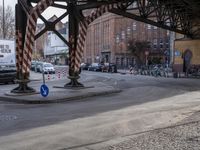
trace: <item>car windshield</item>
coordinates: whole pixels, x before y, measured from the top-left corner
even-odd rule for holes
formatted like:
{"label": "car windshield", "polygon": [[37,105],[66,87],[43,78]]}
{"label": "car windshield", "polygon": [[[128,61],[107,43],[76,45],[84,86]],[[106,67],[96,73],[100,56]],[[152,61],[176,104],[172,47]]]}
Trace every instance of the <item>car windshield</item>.
{"label": "car windshield", "polygon": [[53,65],[51,64],[44,64],[44,67],[53,67]]}
{"label": "car windshield", "polygon": [[100,64],[96,63],[93,63],[92,66],[98,66]]}

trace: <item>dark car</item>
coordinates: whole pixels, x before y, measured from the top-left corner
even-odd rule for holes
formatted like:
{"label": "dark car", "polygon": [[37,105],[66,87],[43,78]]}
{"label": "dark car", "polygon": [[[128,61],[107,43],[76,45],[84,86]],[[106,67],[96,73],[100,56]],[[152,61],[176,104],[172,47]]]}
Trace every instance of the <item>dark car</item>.
{"label": "dark car", "polygon": [[38,61],[31,61],[31,70],[34,71],[35,71],[36,66],[37,62]]}
{"label": "dark car", "polygon": [[115,73],[117,73],[117,65],[112,63],[109,64],[109,68],[108,72]]}
{"label": "dark car", "polygon": [[16,77],[17,75],[16,70],[16,66],[14,65],[0,65],[0,83],[8,83],[10,82],[15,83]]}
{"label": "dark car", "polygon": [[102,65],[98,63],[93,63],[88,67],[88,71],[101,71],[102,67]]}
{"label": "dark car", "polygon": [[102,72],[106,72],[117,73],[117,68],[116,64],[110,63],[104,63],[104,65],[102,65]]}
{"label": "dark car", "polygon": [[39,61],[37,62],[36,62],[35,66],[35,70],[33,71],[38,72],[42,72],[42,68],[43,62]]}
{"label": "dark car", "polygon": [[88,70],[88,69],[90,65],[89,63],[81,63],[81,69],[84,70]]}
{"label": "dark car", "polygon": [[101,68],[101,71],[104,72],[109,72],[109,63],[104,63]]}

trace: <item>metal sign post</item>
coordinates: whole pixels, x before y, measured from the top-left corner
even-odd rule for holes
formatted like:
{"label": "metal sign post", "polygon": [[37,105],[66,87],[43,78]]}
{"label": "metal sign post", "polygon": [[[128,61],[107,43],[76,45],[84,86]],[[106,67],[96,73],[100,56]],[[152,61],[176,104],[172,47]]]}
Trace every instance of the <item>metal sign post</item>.
{"label": "metal sign post", "polygon": [[40,93],[43,97],[47,97],[49,93],[49,89],[47,85],[45,84],[45,80],[44,69],[42,72],[43,79],[43,83],[40,88]]}
{"label": "metal sign post", "polygon": [[43,82],[43,84],[45,84],[45,80],[44,69],[42,72]]}

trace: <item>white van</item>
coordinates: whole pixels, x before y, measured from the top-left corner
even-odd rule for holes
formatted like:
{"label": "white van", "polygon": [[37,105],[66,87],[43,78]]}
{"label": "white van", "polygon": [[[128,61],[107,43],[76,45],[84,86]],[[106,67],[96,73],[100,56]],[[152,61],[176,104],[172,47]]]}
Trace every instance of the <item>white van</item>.
{"label": "white van", "polygon": [[13,40],[0,40],[0,83],[4,83],[15,82],[16,76],[16,63],[15,46],[15,41]]}

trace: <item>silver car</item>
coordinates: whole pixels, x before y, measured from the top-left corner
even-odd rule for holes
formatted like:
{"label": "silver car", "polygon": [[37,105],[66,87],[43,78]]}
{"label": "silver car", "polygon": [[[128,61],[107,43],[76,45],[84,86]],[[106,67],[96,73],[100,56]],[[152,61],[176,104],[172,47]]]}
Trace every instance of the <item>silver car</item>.
{"label": "silver car", "polygon": [[44,71],[45,74],[55,74],[55,70],[54,66],[50,63],[44,63],[40,66],[42,66],[41,71],[42,73]]}

